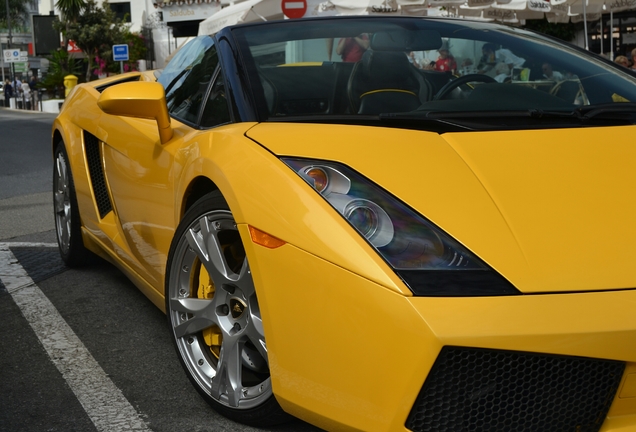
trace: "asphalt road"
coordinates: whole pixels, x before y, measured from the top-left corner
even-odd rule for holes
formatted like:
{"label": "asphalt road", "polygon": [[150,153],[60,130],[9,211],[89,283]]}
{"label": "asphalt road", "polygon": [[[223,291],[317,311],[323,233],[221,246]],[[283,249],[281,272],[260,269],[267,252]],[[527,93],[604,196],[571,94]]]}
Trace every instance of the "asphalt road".
{"label": "asphalt road", "polygon": [[50,131],[54,115],[0,108],[0,318],[0,431],[40,432],[45,431],[158,431],[174,432],[235,431],[309,432],[320,430],[300,421],[274,428],[256,429],[234,423],[216,414],[200,397],[188,381],[176,357],[164,315],[148,300],[113,266],[98,259],[82,269],[68,269],[62,263],[56,248],[51,190],[52,166]]}

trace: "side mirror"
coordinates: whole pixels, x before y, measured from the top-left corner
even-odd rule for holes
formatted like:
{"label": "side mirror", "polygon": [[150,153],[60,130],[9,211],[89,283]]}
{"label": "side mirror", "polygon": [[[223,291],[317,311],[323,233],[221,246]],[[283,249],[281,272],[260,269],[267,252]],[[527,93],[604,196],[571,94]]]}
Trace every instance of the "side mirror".
{"label": "side mirror", "polygon": [[134,117],[146,119],[152,119],[157,122],[161,143],[164,144],[172,138],[173,132],[170,123],[170,118],[165,97],[165,93],[162,85],[155,82],[129,82],[110,86],[103,91],[98,99],[97,103],[101,110],[108,114],[120,116]]}

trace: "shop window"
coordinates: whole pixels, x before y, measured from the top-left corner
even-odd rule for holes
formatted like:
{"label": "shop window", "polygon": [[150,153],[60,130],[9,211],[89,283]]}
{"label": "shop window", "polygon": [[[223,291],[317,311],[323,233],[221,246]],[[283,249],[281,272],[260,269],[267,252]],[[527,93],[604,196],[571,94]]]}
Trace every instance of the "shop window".
{"label": "shop window", "polygon": [[126,22],[131,22],[131,7],[130,2],[124,2],[120,3],[107,3],[111,9],[115,14],[117,18]]}

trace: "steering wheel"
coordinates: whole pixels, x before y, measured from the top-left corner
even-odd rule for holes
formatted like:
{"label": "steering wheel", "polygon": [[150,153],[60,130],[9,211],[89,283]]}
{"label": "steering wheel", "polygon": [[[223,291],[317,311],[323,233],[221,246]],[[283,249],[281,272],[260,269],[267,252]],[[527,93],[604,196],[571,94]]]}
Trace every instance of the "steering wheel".
{"label": "steering wheel", "polygon": [[439,100],[444,98],[451,92],[456,88],[464,84],[471,82],[476,82],[491,83],[498,82],[493,78],[484,74],[469,74],[457,78],[445,84],[437,93],[433,98],[433,100]]}

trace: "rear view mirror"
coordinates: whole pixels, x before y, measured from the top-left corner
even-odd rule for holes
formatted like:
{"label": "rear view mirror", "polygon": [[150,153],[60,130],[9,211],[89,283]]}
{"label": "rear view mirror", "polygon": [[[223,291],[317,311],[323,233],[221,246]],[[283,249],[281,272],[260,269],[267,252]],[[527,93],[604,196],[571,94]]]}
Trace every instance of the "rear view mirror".
{"label": "rear view mirror", "polygon": [[413,51],[422,51],[435,50],[441,47],[442,43],[441,35],[436,30],[425,30],[421,29],[415,30],[409,30],[402,29],[398,30],[391,30],[378,32],[373,34],[370,43],[370,48],[376,51],[402,51],[406,52]]}

